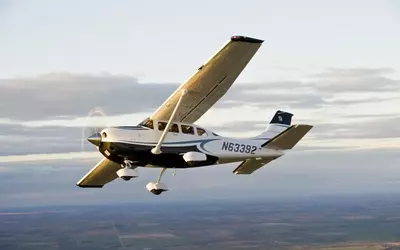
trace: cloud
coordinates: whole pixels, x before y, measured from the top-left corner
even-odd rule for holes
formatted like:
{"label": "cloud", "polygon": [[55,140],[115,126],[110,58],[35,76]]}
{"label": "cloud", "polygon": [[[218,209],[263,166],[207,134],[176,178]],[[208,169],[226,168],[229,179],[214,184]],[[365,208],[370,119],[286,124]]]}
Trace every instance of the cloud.
{"label": "cloud", "polygon": [[388,74],[395,73],[395,70],[391,68],[353,68],[349,69],[333,68],[329,68],[324,72],[316,74],[314,74],[315,77],[325,79],[329,78],[334,79],[340,79],[357,78],[374,77]]}
{"label": "cloud", "polygon": [[[170,186],[170,191],[158,197],[156,201],[197,200],[215,199],[220,197],[231,198],[243,197],[268,199],[276,197],[295,196],[301,197],[315,195],[387,192],[400,189],[400,183],[391,177],[400,175],[398,150],[360,150],[358,151],[346,151],[302,153],[290,153],[279,159],[267,165],[250,176],[239,176],[232,173],[234,166],[230,164],[194,169],[178,170],[176,177],[172,176],[172,170],[168,170],[163,177],[163,182]],[[12,172],[1,172],[0,179],[0,194],[2,198],[1,206],[25,205],[68,204],[109,203],[144,201],[152,201],[155,197],[144,188],[147,183],[157,178],[160,169],[139,169],[140,177],[127,183],[119,179],[100,189],[82,189],[75,186],[76,182],[97,163],[97,159],[88,159],[82,160],[72,159],[65,161],[49,161],[20,163],[18,167],[11,163],[2,163],[0,166],[12,168]],[[382,164],[382,159],[391,159],[385,160]]]}
{"label": "cloud", "polygon": [[68,160],[70,161],[76,159],[97,159],[99,162],[103,156],[97,151],[85,151],[83,152],[78,152],[58,153],[42,154],[38,153],[34,154],[14,155],[0,156],[0,163],[12,163],[16,162],[18,163],[25,162],[29,162],[30,165],[34,164],[37,162],[51,161]]}
{"label": "cloud", "polygon": [[331,93],[360,92],[381,92],[400,91],[400,80],[391,79],[387,75],[390,73],[394,73],[394,70],[389,68],[369,68],[341,69],[333,68],[319,74],[314,75],[315,81],[315,88],[322,92]]}
{"label": "cloud", "polygon": [[400,116],[394,116],[396,117],[384,118],[376,118],[361,122],[355,122],[343,124],[325,123],[319,124],[314,128],[313,133],[317,136],[322,137],[325,139],[335,139],[350,138],[377,139],[400,138]]}
{"label": "cloud", "polygon": [[[316,126],[307,137],[319,140],[330,140],[370,138],[396,138],[399,134],[400,120],[391,114],[389,109],[381,109],[381,107],[395,107],[399,97],[399,81],[388,77],[395,70],[387,68],[363,69],[328,69],[320,74],[312,75],[310,79],[235,84],[213,109],[221,111],[219,115],[224,115],[225,111],[234,108],[240,112],[243,106],[249,106],[259,110],[262,116],[254,114],[250,120],[240,120],[240,115],[228,119],[236,118],[237,122],[216,122],[203,125],[220,134],[233,133],[248,133],[254,131],[254,135],[264,130],[276,109],[282,109],[290,112],[295,111],[295,116]],[[81,150],[82,128],[66,126],[70,120],[82,117],[80,124],[85,126],[87,111],[99,106],[106,110],[107,114],[114,115],[140,112],[137,119],[125,119],[134,125],[153,111],[177,88],[178,84],[170,83],[140,83],[137,78],[130,76],[105,74],[101,75],[80,75],[64,73],[52,73],[34,78],[24,78],[0,79],[1,116],[0,121],[0,155],[15,155],[41,153],[55,153],[76,152]],[[84,139],[85,151],[93,150]],[[116,121],[118,117],[114,117],[108,120]],[[391,93],[383,92],[391,89]]]}
{"label": "cloud", "polygon": [[[378,191],[399,190],[400,182],[394,182],[391,177],[400,175],[398,151],[393,145],[400,136],[400,117],[395,115],[398,80],[389,77],[392,69],[331,69],[309,78],[290,81],[275,81],[260,83],[241,83],[233,86],[214,108],[219,116],[212,116],[213,123],[203,125],[220,134],[251,132],[255,135],[264,130],[276,109],[283,109],[315,126],[306,137],[293,151],[250,176],[236,176],[232,174],[233,164],[188,170],[179,170],[177,177],[172,177],[169,170],[163,179],[172,190],[158,200],[202,199],[224,197],[270,197],[274,196],[349,193],[361,193]],[[79,204],[127,201],[127,197],[132,200],[151,201],[154,197],[143,187],[158,176],[159,169],[140,169],[140,178],[128,183],[118,180],[99,190],[79,189],[74,184],[95,165],[100,155],[88,146],[87,153],[80,153],[82,129],[78,126],[66,126],[68,121],[84,116],[94,107],[102,107],[108,114],[147,113],[153,112],[179,85],[174,83],[140,83],[135,77],[112,75],[76,75],[61,73],[55,73],[32,78],[0,79],[1,116],[0,127],[0,191],[4,204],[12,205]],[[16,189],[8,190],[9,185],[15,185]],[[388,102],[393,110],[385,109]],[[242,114],[243,110],[250,110],[249,114]],[[139,121],[130,119],[131,124]],[[364,149],[370,146],[374,149]]]}
{"label": "cloud", "polygon": [[251,105],[262,109],[265,108],[278,105],[283,108],[289,109],[323,109],[329,106],[343,107],[354,106],[361,104],[381,103],[387,101],[398,101],[400,97],[400,80],[390,78],[388,75],[395,72],[389,68],[366,68],[340,69],[332,68],[318,74],[311,75],[307,78],[302,80],[282,81],[277,81],[242,84],[234,86],[228,93],[216,106],[221,108],[236,107],[243,105]]}
{"label": "cloud", "polygon": [[[271,82],[263,84],[242,84],[242,85],[233,87],[215,107],[223,108],[246,105],[257,107],[261,109],[273,105],[280,104],[282,107],[306,109],[319,108],[326,102],[323,97],[311,89],[306,87],[299,81],[297,85],[293,82]],[[297,91],[290,91],[294,89]]]}
{"label": "cloud", "polygon": [[0,156],[11,155],[35,154],[48,153],[57,153],[81,151],[83,145],[83,150],[94,150],[85,139],[82,142],[82,138],[85,138],[90,135],[87,133],[82,137],[82,127],[76,127],[52,126],[36,127],[32,127],[16,124],[0,124]]}
{"label": "cloud", "polygon": [[[67,118],[84,116],[95,107],[101,107],[110,115],[144,112],[152,112],[178,87],[179,83],[140,83],[138,79],[132,76],[104,74],[100,75],[80,75],[65,73],[51,73],[33,78],[18,78],[0,79],[1,117],[19,121]],[[384,94],[389,91],[399,93],[400,81],[387,76],[393,69],[386,68],[366,69],[355,69],[329,69],[306,80],[277,81],[235,84],[221,100],[217,103],[216,108],[238,107],[245,104],[263,108],[278,104],[288,108],[313,109],[322,108],[326,105],[339,105],[354,104],[371,101],[377,102],[398,96],[385,96]],[[361,98],[351,97],[349,101],[341,98],[340,94],[361,92],[380,93],[384,95]]]}
{"label": "cloud", "polygon": [[141,112],[151,112],[167,98],[174,90],[177,85],[171,84],[162,84],[150,83],[142,84],[134,77],[130,76],[108,75],[79,75],[64,73],[50,73],[52,74],[42,75],[35,78],[22,78],[0,79],[1,117],[16,120],[24,120],[53,119],[59,116],[69,116],[73,117],[84,116],[95,107],[102,107],[106,110],[108,114],[117,114]]}

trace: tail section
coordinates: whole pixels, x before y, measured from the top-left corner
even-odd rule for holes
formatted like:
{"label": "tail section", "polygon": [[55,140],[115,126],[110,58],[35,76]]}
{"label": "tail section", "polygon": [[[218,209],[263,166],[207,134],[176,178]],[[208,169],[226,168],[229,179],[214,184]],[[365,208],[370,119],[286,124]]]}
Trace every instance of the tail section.
{"label": "tail section", "polygon": [[291,124],[293,114],[279,110],[278,110],[270,122],[266,130],[267,131],[277,133],[279,133],[288,128]]}
{"label": "tail section", "polygon": [[257,138],[261,138],[270,139],[276,135],[287,129],[291,124],[293,114],[279,110],[278,110],[273,117],[267,127],[265,131],[258,136],[257,137]]}
{"label": "tail section", "polygon": [[282,150],[286,150],[291,149],[310,131],[313,126],[311,125],[298,124],[294,125],[291,124],[293,114],[279,110],[278,110],[268,125],[265,131],[255,138],[259,140],[262,139],[266,141],[260,147]]}

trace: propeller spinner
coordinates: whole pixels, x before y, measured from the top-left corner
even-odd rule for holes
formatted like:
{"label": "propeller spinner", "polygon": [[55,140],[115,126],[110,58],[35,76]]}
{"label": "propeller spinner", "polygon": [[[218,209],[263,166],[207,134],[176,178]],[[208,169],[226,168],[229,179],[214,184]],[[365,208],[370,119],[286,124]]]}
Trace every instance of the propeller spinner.
{"label": "propeller spinner", "polygon": [[102,137],[101,139],[101,135],[100,133],[96,133],[92,135],[87,138],[88,141],[94,145],[98,147],[99,146],[100,146],[101,141]]}

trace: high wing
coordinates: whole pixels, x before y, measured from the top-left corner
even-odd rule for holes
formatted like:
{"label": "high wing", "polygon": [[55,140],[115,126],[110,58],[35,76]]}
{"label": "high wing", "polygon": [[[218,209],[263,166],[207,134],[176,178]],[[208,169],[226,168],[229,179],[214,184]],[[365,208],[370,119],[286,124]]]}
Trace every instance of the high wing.
{"label": "high wing", "polygon": [[80,179],[76,185],[83,188],[87,187],[88,188],[101,188],[106,184],[119,177],[116,173],[121,167],[120,165],[114,162],[107,159],[108,158],[103,158],[100,162],[96,164],[96,166],[89,171],[83,178]]}
{"label": "high wing", "polygon": [[173,121],[180,122],[194,123],[225,94],[258,50],[264,40],[241,36],[232,36],[230,41],[203,65],[198,70],[187,82],[182,84],[150,117],[150,119],[161,120],[169,120],[174,109],[181,95],[181,90],[186,89],[187,93],[183,99]]}
{"label": "high wing", "polygon": [[[263,144],[262,147],[278,150],[290,150],[310,131],[313,126],[312,125],[299,124],[293,125],[288,128],[277,135],[270,140]],[[239,174],[250,174],[272,161],[282,156],[277,156],[273,157],[258,158],[248,159],[242,162],[232,173]]]}

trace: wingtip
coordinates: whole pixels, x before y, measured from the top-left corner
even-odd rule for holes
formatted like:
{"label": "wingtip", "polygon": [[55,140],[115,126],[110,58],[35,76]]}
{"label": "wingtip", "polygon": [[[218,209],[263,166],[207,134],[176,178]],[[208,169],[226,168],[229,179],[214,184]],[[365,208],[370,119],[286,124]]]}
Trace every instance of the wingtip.
{"label": "wingtip", "polygon": [[264,42],[265,41],[260,39],[249,37],[237,35],[235,35],[231,37],[231,41],[241,42],[254,43],[258,43],[260,44]]}
{"label": "wingtip", "polygon": [[102,185],[86,185],[77,183],[76,186],[80,187],[81,188],[101,188],[104,186]]}
{"label": "wingtip", "polygon": [[296,125],[300,125],[309,129],[309,130],[313,128],[315,126],[308,124],[298,124]]}

